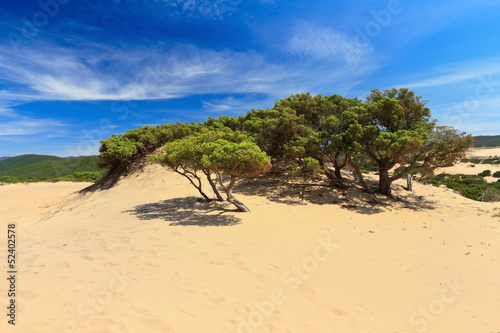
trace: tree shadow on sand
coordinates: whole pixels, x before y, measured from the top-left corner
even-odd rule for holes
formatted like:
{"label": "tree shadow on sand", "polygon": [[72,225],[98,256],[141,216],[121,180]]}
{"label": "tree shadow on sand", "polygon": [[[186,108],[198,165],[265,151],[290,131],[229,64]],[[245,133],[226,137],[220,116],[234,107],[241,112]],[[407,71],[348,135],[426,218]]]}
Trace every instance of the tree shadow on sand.
{"label": "tree shadow on sand", "polygon": [[206,202],[196,197],[186,197],[184,198],[176,198],[165,200],[159,202],[140,205],[133,207],[133,209],[122,212],[137,216],[141,220],[148,220],[161,219],[170,222],[170,226],[198,226],[202,227],[209,226],[232,226],[240,223],[241,219],[231,215],[224,214],[235,211],[223,208],[219,202]]}
{"label": "tree shadow on sand", "polygon": [[[264,176],[259,178],[243,180],[239,182],[235,188],[235,193],[239,193],[251,196],[262,196],[271,201],[292,205],[301,205],[309,203],[317,205],[337,205],[342,208],[361,214],[375,214],[402,208],[416,210],[431,209],[435,209],[435,203],[421,196],[417,196],[414,192],[408,192],[398,185],[394,184],[394,190],[397,194],[393,197],[389,197],[381,194],[370,194],[362,192],[352,179],[346,179],[349,189],[342,189],[334,187],[328,182],[322,181],[316,183],[296,181],[274,176]],[[367,180],[371,187],[375,187],[377,183]]]}

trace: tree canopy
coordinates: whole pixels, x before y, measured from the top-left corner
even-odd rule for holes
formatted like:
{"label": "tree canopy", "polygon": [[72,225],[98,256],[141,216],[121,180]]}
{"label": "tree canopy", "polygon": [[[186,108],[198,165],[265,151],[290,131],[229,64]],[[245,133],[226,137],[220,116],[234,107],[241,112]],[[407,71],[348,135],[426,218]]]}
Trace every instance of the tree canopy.
{"label": "tree canopy", "polygon": [[[217,200],[223,200],[217,186],[223,189],[228,200],[242,210],[247,208],[237,203],[231,192],[238,178],[261,174],[269,170],[271,159],[274,165],[287,165],[293,175],[308,179],[321,177],[322,173],[336,187],[347,188],[344,169],[348,166],[366,193],[376,191],[390,196],[392,183],[411,172],[429,172],[437,168],[451,165],[461,159],[473,142],[473,137],[450,127],[438,126],[424,100],[407,88],[384,90],[372,90],[364,101],[356,98],[347,98],[339,95],[313,96],[309,93],[295,94],[276,102],[272,108],[252,110],[241,116],[236,117],[222,116],[218,119],[210,118],[206,122],[169,124],[134,129],[102,141],[100,158],[103,165],[116,169],[125,167],[135,159],[150,155],[158,148],[162,151],[150,157],[150,161],[157,162],[187,177],[206,200],[212,200],[203,192],[201,177],[205,176],[211,187]],[[379,176],[378,186],[375,190],[366,183],[360,166],[367,159],[376,166]],[[223,182],[224,177],[228,179],[228,183]]]}
{"label": "tree canopy", "polygon": [[[210,202],[210,198],[202,191],[202,182],[198,172],[202,172],[206,177],[218,200],[223,200],[216,186],[217,181],[226,194],[226,200],[235,205],[238,211],[247,212],[248,208],[233,196],[232,191],[237,180],[242,177],[256,176],[266,172],[271,168],[270,158],[254,143],[245,135],[238,131],[233,131],[228,128],[221,130],[203,130],[197,134],[193,134],[181,139],[165,144],[159,153],[155,155],[150,155],[149,160],[165,166],[187,178],[206,200]],[[223,176],[229,177],[229,183],[225,184]],[[212,180],[212,176],[216,176],[216,181]]]}

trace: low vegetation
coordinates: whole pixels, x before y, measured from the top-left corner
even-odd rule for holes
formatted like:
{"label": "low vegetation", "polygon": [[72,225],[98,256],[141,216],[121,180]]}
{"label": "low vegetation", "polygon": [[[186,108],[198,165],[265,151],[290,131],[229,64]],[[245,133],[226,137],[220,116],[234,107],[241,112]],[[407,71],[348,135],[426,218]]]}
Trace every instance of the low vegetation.
{"label": "low vegetation", "polygon": [[465,163],[482,164],[487,164],[496,165],[500,164],[500,157],[499,157],[495,156],[497,157],[483,158],[484,159],[476,158],[468,159],[464,159],[461,161]]}
{"label": "low vegetation", "polygon": [[[102,169],[98,168],[99,160],[98,156],[87,156],[89,157],[71,158],[57,158],[54,160],[34,163],[11,169],[0,173],[0,182],[9,183],[47,181],[71,181],[94,182],[99,180],[107,173],[107,169]],[[31,160],[37,160],[36,158]]]}
{"label": "low vegetation", "polygon": [[462,195],[473,200],[486,201],[500,201],[500,182],[488,183],[481,175],[468,175],[458,174],[452,175],[445,173],[434,176],[425,178],[421,182],[437,186],[444,185],[458,192]]}
{"label": "low vegetation", "polygon": [[499,147],[500,145],[500,135],[496,135],[498,136],[477,136],[476,138],[476,142],[475,146],[478,147]]}
{"label": "low vegetation", "polygon": [[20,167],[33,164],[42,162],[62,160],[63,158],[55,156],[46,155],[24,154],[26,155],[21,155],[14,157],[7,158],[0,161],[0,173]]}
{"label": "low vegetation", "polygon": [[479,173],[478,172],[478,176],[483,177],[487,177],[492,175],[491,170],[485,170],[483,171]]}

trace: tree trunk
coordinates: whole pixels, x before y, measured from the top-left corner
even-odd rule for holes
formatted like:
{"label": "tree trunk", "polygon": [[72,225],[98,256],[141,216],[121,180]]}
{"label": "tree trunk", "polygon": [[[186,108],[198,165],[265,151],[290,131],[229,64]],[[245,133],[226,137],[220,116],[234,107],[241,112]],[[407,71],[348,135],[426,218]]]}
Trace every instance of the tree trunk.
{"label": "tree trunk", "polygon": [[[334,157],[333,163],[334,165],[334,173],[336,177],[340,180],[344,179],[343,178],[341,172],[342,168],[344,168],[348,161],[348,156],[346,155],[341,155],[341,153],[339,152],[337,152]],[[343,159],[345,160],[341,161],[342,156],[345,158]]]}
{"label": "tree trunk", "polygon": [[340,180],[342,179],[341,168],[340,168],[336,166],[335,165],[334,172],[335,176]]}
{"label": "tree trunk", "polygon": [[[191,183],[199,192],[206,201],[211,201],[211,199],[202,191],[202,187],[201,180],[196,174],[197,173],[190,172],[184,169],[183,168],[184,172],[182,172],[176,168],[174,171],[187,178]],[[192,178],[187,175],[190,175],[196,179],[198,183],[198,185],[195,184]]]}
{"label": "tree trunk", "polygon": [[210,175],[211,175],[210,171],[207,171],[203,170],[203,171],[205,174],[209,183],[211,186],[215,195],[216,195],[218,201],[224,201],[223,197],[221,195],[217,189],[215,182],[211,179]]}
{"label": "tree trunk", "polygon": [[379,171],[379,192],[386,195],[390,196],[391,194],[391,184],[392,182],[389,176],[389,170],[380,168]]}
{"label": "tree trunk", "polygon": [[238,212],[250,212],[250,211],[243,203],[238,200],[231,194],[229,194],[228,197],[227,201],[231,203],[237,207]]}
{"label": "tree trunk", "polygon": [[365,192],[371,194],[372,192],[366,183],[364,179],[363,175],[361,171],[355,162],[353,161],[351,156],[348,156],[348,161],[349,165],[353,168]]}
{"label": "tree trunk", "polygon": [[321,166],[325,172],[326,175],[332,184],[338,186],[343,189],[347,189],[348,188],[343,182],[340,178],[338,178],[334,172],[333,174],[329,168],[328,168],[323,160],[321,160],[319,161]]}
{"label": "tree trunk", "polygon": [[250,212],[250,210],[241,202],[235,198],[232,194],[232,189],[235,185],[236,177],[232,176],[231,175],[231,180],[229,185],[226,187],[223,183],[222,179],[222,175],[217,171],[219,182],[221,186],[224,190],[226,194],[227,197],[227,201],[234,205],[237,209],[238,212]]}

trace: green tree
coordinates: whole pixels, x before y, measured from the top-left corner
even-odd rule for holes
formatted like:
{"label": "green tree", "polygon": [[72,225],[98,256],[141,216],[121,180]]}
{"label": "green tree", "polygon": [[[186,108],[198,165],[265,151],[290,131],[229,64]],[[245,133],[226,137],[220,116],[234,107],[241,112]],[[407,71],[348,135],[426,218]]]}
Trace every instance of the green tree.
{"label": "green tree", "polygon": [[[249,211],[247,207],[233,196],[232,191],[238,178],[248,176],[254,176],[268,171],[271,166],[269,157],[263,152],[242,133],[225,128],[224,130],[203,130],[199,133],[166,144],[158,154],[149,156],[149,160],[165,166],[187,178],[206,200],[211,200],[203,191],[201,178],[197,173],[201,171],[206,177],[218,199],[223,200],[216,186],[217,180],[227,195],[227,201],[235,205],[239,211]],[[224,184],[223,175],[230,177],[229,184]],[[216,180],[212,179],[212,175],[216,175]]]}
{"label": "green tree", "polygon": [[101,140],[101,145],[99,149],[100,154],[99,157],[101,162],[101,166],[108,166],[115,167],[121,164],[128,163],[133,156],[138,153],[139,149],[143,144],[139,142],[135,141],[131,139],[119,136],[114,135],[106,140]]}
{"label": "green tree", "polygon": [[322,171],[328,178],[331,183],[342,188],[346,188],[341,171],[348,163],[358,175],[359,180],[366,190],[368,189],[360,171],[352,157],[361,153],[361,146],[358,142],[362,133],[362,127],[357,119],[364,114],[357,109],[364,107],[362,101],[343,97],[339,95],[330,95],[326,96],[318,95],[312,97],[310,93],[293,95],[276,103],[274,109],[278,110],[291,109],[296,116],[296,128],[300,128],[300,131],[295,131],[294,136],[287,138],[287,143],[282,145],[290,152],[289,156],[299,159],[304,170],[304,174],[310,177],[311,170],[315,170],[312,159],[316,160]]}
{"label": "green tree", "polygon": [[[413,170],[430,170],[440,167],[452,165],[464,156],[466,150],[472,146],[473,138],[465,133],[459,133],[453,128],[438,126],[430,118],[430,109],[424,106],[427,103],[406,88],[380,91],[374,89],[367,98],[367,116],[364,120],[363,135],[361,142],[366,153],[379,166],[379,182],[378,191],[383,194],[390,195],[392,182],[404,176]],[[399,172],[390,176],[389,172],[397,163],[405,167]]]}
{"label": "green tree", "polygon": [[[239,143],[227,141],[227,140],[220,139],[214,142],[207,142],[204,148],[209,153],[205,159],[206,163],[217,173],[220,185],[224,190],[227,197],[227,201],[235,205],[238,211],[243,212],[250,212],[247,207],[233,196],[232,191],[237,180],[242,177],[253,177],[267,172],[271,167],[270,159],[265,153],[261,151],[259,147],[250,141],[246,141]],[[222,175],[229,177],[229,183],[225,185]]]}

